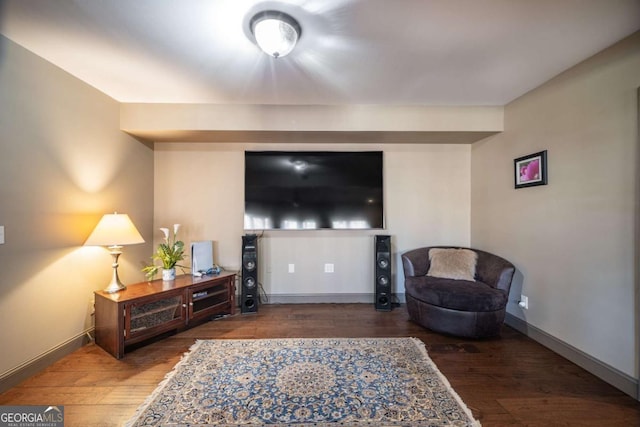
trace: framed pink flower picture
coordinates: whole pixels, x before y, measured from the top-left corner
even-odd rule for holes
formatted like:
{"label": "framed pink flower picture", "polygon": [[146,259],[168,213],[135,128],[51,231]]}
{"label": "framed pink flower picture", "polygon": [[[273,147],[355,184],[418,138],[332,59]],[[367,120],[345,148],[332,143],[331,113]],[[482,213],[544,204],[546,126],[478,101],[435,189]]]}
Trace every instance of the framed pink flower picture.
{"label": "framed pink flower picture", "polygon": [[521,157],[514,159],[514,167],[515,189],[519,188],[543,185],[547,185],[547,151],[545,150],[540,152]]}

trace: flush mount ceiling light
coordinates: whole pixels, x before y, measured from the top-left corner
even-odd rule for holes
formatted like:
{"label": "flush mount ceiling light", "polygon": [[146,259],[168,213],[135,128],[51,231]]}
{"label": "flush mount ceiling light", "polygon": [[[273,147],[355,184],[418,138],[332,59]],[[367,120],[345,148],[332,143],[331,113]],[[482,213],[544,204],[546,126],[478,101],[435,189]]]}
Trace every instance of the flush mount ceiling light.
{"label": "flush mount ceiling light", "polygon": [[250,28],[259,47],[267,54],[275,58],[284,57],[292,51],[301,35],[301,27],[295,19],[286,13],[271,10],[257,13],[250,21]]}

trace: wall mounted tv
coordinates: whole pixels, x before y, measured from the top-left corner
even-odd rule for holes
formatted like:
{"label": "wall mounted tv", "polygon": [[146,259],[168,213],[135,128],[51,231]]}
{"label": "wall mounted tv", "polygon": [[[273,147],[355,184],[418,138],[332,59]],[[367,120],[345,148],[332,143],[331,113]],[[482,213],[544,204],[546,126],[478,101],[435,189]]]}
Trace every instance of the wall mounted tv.
{"label": "wall mounted tv", "polygon": [[384,229],[383,206],[383,153],[379,151],[245,151],[245,209],[244,226],[245,230],[287,229],[291,230],[318,229]]}

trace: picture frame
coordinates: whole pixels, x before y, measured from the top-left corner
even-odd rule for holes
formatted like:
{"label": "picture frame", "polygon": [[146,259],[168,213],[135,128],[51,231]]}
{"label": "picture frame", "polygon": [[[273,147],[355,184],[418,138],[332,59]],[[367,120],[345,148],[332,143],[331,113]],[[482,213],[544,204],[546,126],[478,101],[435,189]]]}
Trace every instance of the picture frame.
{"label": "picture frame", "polygon": [[548,181],[547,172],[547,151],[546,150],[531,154],[514,159],[514,185],[516,189],[535,186],[546,185]]}

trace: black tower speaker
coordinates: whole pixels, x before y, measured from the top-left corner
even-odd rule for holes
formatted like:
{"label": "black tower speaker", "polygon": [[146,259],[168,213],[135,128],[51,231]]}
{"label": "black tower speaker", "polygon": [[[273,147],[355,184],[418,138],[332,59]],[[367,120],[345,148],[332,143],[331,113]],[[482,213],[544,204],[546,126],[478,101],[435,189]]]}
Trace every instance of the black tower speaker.
{"label": "black tower speaker", "polygon": [[381,311],[392,311],[391,274],[391,236],[387,235],[375,235],[375,309]]}
{"label": "black tower speaker", "polygon": [[257,236],[252,234],[242,236],[242,273],[241,296],[241,313],[257,313],[259,296],[258,291],[258,261]]}

